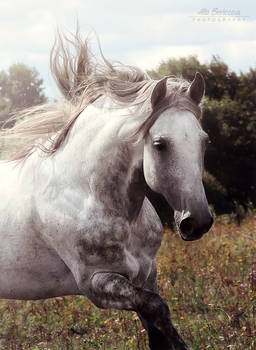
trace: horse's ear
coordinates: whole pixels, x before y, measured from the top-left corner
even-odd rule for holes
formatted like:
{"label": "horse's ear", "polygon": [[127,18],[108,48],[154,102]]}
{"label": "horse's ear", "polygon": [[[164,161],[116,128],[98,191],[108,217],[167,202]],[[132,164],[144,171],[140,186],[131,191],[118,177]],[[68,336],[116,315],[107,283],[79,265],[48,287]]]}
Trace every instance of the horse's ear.
{"label": "horse's ear", "polygon": [[154,108],[155,106],[165,97],[167,88],[166,85],[166,84],[168,77],[165,77],[158,81],[153,90],[151,97],[151,105],[154,110]]}
{"label": "horse's ear", "polygon": [[200,72],[196,72],[194,79],[190,85],[189,89],[188,90],[189,95],[193,101],[197,103],[198,104],[200,103],[204,95],[205,89],[205,82],[203,77]]}

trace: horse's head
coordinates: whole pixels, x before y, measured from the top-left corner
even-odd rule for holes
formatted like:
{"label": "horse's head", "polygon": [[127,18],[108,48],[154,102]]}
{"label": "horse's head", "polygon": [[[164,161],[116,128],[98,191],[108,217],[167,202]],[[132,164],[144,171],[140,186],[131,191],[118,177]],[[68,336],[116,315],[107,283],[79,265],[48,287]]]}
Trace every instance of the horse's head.
{"label": "horse's head", "polygon": [[[204,79],[198,72],[193,81],[187,89],[184,96],[176,99],[176,104],[166,104],[164,108],[159,107],[157,117],[145,136],[144,155],[143,163],[145,180],[151,189],[163,195],[175,212],[175,220],[181,236],[185,240],[195,240],[201,238],[211,227],[213,220],[208,205],[202,181],[204,162],[204,154],[209,139],[207,134],[203,131],[198,120],[192,110],[190,112],[189,103],[194,104],[195,110],[202,99],[204,92]],[[152,98],[153,103],[157,103],[161,106],[160,101],[166,94],[166,79],[163,79],[155,89]],[[188,103],[187,107],[183,108],[182,103]]]}

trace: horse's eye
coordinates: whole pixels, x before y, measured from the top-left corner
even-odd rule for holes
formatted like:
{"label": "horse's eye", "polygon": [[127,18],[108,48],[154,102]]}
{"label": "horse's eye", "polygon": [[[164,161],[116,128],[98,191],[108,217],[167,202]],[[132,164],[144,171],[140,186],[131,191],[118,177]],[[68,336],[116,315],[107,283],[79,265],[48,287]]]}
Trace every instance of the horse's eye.
{"label": "horse's eye", "polygon": [[162,151],[165,147],[166,146],[164,140],[158,139],[159,140],[154,140],[153,143],[154,148],[155,148],[160,151],[161,149]]}

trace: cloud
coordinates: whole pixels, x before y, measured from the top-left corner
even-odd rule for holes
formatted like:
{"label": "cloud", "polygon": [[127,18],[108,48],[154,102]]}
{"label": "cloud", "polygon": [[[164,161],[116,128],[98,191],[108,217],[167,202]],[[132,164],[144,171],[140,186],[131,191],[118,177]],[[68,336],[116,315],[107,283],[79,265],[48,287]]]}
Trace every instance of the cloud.
{"label": "cloud", "polygon": [[250,67],[256,68],[256,40],[232,40],[223,42],[223,41],[201,45],[178,45],[154,46],[146,50],[128,52],[126,60],[131,62],[131,63],[140,67],[145,70],[156,68],[161,62],[166,60],[169,58],[175,58],[186,57],[192,55],[197,56],[201,63],[205,63],[209,62],[213,55],[219,56],[225,63],[228,63],[230,69],[236,71],[236,72],[245,71]]}
{"label": "cloud", "polygon": [[174,58],[185,57],[191,55],[196,55],[200,60],[204,61],[210,58],[210,55],[204,50],[202,46],[196,45],[171,45],[167,46],[161,45],[163,46],[156,46],[152,47],[147,50],[138,52],[139,51],[127,53],[128,59],[132,64],[137,65],[143,69],[152,69],[157,67],[162,61],[166,61],[169,58]]}
{"label": "cloud", "polygon": [[[255,66],[255,40],[256,22],[253,16],[255,10],[251,1],[247,0],[242,1],[234,0],[231,9],[238,9],[244,15],[248,15],[250,20],[243,22],[238,21],[209,23],[202,22],[195,23],[191,17],[202,8],[212,9],[212,2],[208,0],[187,3],[183,0],[172,2],[168,0],[143,0],[139,1],[133,0],[122,2],[118,0],[109,0],[103,4],[102,0],[43,0],[13,0],[11,1],[0,1],[0,69],[5,69],[14,62],[22,62],[31,66],[35,66],[42,76],[47,86],[47,94],[56,93],[50,88],[52,84],[49,79],[49,53],[54,40],[54,35],[57,24],[72,31],[75,29],[77,17],[79,19],[81,30],[85,36],[94,29],[100,37],[104,54],[109,58],[122,61],[129,64],[136,64],[144,69],[156,67],[161,61],[170,57],[186,56],[190,54],[196,54],[201,61],[209,60],[213,54],[217,54],[235,71],[246,70],[251,66]],[[214,7],[223,9],[223,0],[215,0]]]}

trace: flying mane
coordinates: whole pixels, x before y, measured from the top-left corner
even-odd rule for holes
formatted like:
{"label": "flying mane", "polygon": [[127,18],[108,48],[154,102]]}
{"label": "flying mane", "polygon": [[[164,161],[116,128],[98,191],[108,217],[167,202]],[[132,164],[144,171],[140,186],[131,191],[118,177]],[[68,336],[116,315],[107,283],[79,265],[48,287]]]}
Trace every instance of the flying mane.
{"label": "flying mane", "polygon": [[[167,97],[155,110],[151,105],[151,97],[158,80],[153,80],[145,73],[136,67],[122,64],[118,62],[111,62],[104,57],[101,51],[101,60],[97,60],[89,50],[88,39],[82,40],[78,31],[70,38],[63,34],[58,33],[51,52],[50,61],[51,70],[62,96],[58,101],[37,106],[18,112],[11,118],[15,120],[15,125],[9,129],[2,128],[1,138],[24,138],[29,141],[27,148],[15,155],[13,159],[23,159],[30,155],[38,146],[49,155],[55,153],[62,145],[74,123],[84,109],[102,96],[109,96],[113,102],[122,108],[135,106],[133,114],[147,113],[148,117],[135,133],[144,137],[158,115],[157,111],[167,105],[191,111],[199,119],[201,115],[201,108],[194,103],[188,96],[187,91],[189,85],[187,81],[173,77],[167,77]],[[48,139],[47,146],[43,146]]]}

